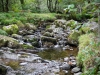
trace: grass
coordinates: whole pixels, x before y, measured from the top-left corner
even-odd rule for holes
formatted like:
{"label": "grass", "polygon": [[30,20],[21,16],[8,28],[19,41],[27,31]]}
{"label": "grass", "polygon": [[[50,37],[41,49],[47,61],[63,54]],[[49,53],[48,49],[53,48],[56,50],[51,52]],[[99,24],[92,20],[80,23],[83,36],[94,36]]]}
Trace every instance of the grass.
{"label": "grass", "polygon": [[20,13],[14,12],[10,12],[8,13],[0,13],[0,25],[6,25],[13,24],[17,24],[17,22],[21,21],[23,23],[31,23],[38,24],[36,23],[42,21],[55,20],[56,19],[56,15],[58,14],[52,13],[38,13],[24,12],[18,12]]}
{"label": "grass", "polygon": [[100,57],[99,50],[100,46],[97,42],[95,35],[92,33],[88,33],[90,34],[81,35],[79,38],[79,50],[77,58],[78,62],[79,65],[83,66],[83,74],[81,75],[98,75],[96,74],[98,70],[98,66],[100,65],[100,59],[99,55]]}

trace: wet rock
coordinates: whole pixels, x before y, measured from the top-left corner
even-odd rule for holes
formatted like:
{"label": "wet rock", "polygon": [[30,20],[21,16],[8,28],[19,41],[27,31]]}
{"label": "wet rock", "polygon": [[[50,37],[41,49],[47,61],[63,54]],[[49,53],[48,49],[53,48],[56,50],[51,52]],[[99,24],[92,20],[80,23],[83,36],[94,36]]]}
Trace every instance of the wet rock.
{"label": "wet rock", "polygon": [[69,57],[65,57],[64,60],[64,62],[68,62],[69,61]]}
{"label": "wet rock", "polygon": [[54,49],[61,49],[61,46],[60,45],[56,45],[55,44]]}
{"label": "wet rock", "polygon": [[66,63],[66,65],[64,62],[64,65],[63,63],[61,67],[60,65],[60,69],[63,70],[69,70],[70,69],[70,65]]}
{"label": "wet rock", "polygon": [[14,34],[18,33],[19,29],[17,25],[15,24],[14,24],[7,26],[3,26],[3,30],[7,32],[9,34]]}
{"label": "wet rock", "polygon": [[71,70],[72,73],[76,73],[80,71],[80,68],[78,67],[76,67]]}
{"label": "wet rock", "polygon": [[66,46],[65,47],[64,45],[63,50],[69,50],[70,48],[70,46],[68,45]]}
{"label": "wet rock", "polygon": [[23,62],[18,65],[22,66],[27,65],[27,62]]}

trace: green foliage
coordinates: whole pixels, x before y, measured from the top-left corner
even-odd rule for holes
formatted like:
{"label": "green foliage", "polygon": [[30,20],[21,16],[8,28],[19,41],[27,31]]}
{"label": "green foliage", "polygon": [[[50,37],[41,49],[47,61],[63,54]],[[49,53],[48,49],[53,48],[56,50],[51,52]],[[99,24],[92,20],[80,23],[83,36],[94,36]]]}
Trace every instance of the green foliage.
{"label": "green foliage", "polygon": [[0,35],[8,35],[7,32],[3,31],[5,30],[0,29]]}
{"label": "green foliage", "polygon": [[38,22],[42,21],[55,20],[56,18],[56,14],[54,13],[40,13],[42,14],[34,13],[29,13],[21,12],[19,13],[11,12],[9,13],[1,13],[0,16],[1,16],[0,19],[0,25],[5,25],[14,24],[18,24],[16,23],[21,22],[25,24],[26,23],[31,23],[38,24]]}
{"label": "green foliage", "polygon": [[99,61],[100,63],[100,58],[98,58],[99,56],[98,52],[99,54],[99,45],[98,47],[97,42],[94,37],[96,36],[92,33],[89,34],[87,34],[80,36],[79,41],[79,52],[77,57],[78,63],[78,64],[83,66],[83,74],[81,75],[95,75],[96,74],[98,70],[98,65],[100,64]]}

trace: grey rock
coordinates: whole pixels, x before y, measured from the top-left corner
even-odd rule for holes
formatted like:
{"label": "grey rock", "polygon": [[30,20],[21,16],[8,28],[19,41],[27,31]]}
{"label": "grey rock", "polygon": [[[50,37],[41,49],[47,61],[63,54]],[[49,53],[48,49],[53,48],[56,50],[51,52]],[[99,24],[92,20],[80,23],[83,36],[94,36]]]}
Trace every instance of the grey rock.
{"label": "grey rock", "polygon": [[80,68],[78,67],[76,67],[71,70],[72,73],[76,73],[80,71]]}
{"label": "grey rock", "polygon": [[60,69],[63,70],[69,70],[70,69],[70,65],[68,64],[62,64],[64,65],[60,66]]}

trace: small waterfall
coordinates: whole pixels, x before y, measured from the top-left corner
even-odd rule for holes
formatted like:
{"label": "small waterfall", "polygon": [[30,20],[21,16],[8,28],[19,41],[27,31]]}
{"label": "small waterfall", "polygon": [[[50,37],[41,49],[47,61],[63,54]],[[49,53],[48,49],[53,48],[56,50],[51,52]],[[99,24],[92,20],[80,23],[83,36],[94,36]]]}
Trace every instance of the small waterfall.
{"label": "small waterfall", "polygon": [[39,45],[41,49],[43,47],[41,39],[41,38],[40,36]]}
{"label": "small waterfall", "polygon": [[39,45],[41,49],[43,47],[42,43],[43,45],[41,38],[41,34],[42,33],[38,32],[39,41]]}

